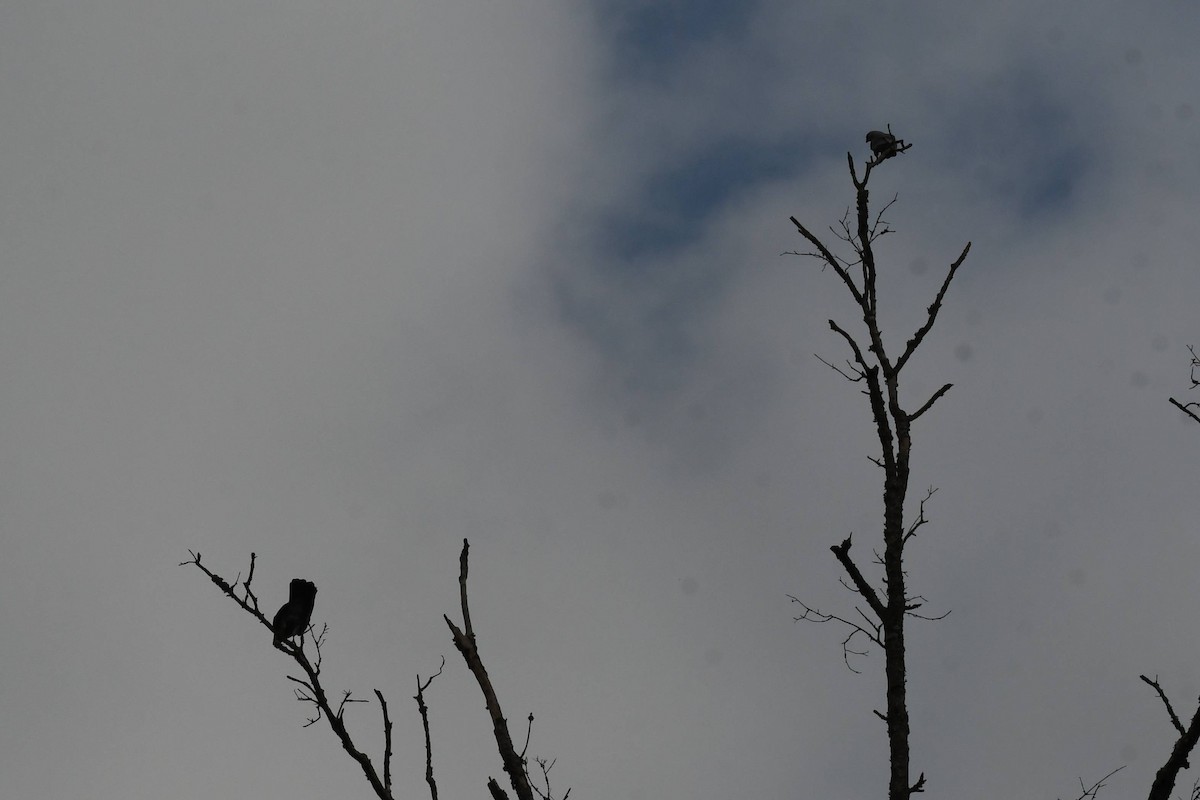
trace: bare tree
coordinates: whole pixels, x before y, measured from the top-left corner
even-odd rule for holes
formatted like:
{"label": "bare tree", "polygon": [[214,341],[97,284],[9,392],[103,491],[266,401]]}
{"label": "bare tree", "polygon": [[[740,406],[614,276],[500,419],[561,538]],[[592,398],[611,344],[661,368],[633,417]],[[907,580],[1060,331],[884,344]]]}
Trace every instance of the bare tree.
{"label": "bare tree", "polygon": [[[1179,773],[1189,767],[1189,757],[1200,738],[1200,703],[1187,728],[1183,725],[1156,676],[1153,681],[1144,674],[1139,676],[1141,680],[1154,689],[1164,705],[1172,725],[1178,736],[1167,759],[1155,775],[1149,795],[1149,800],[1169,800]],[[1182,403],[1172,396],[1169,401],[1196,422],[1200,423],[1200,417],[1197,413],[1200,403],[1196,402]],[[1200,359],[1194,347],[1188,346],[1191,357],[1189,378],[1192,389],[1200,385],[1196,371],[1200,366]],[[1198,787],[1194,783],[1190,796],[1193,800],[1199,796]]]}
{"label": "bare tree", "polygon": [[[382,800],[393,800],[391,789],[391,724],[385,699],[380,690],[375,690],[383,714],[385,738],[385,748],[382,778],[370,758],[356,746],[344,722],[344,713],[346,704],[365,701],[353,699],[350,691],[344,691],[336,711],[331,705],[321,680],[322,652],[326,630],[315,631],[311,625],[299,634],[299,643],[295,643],[289,638],[279,638],[275,629],[259,608],[259,601],[251,587],[256,561],[256,554],[252,553],[247,579],[239,584],[240,574],[230,583],[203,564],[199,552],[189,551],[192,559],[181,562],[180,566],[192,565],[202,571],[228,596],[272,633],[274,647],[291,657],[304,673],[304,678],[288,675],[287,679],[299,685],[295,692],[298,701],[312,705],[315,709],[313,716],[306,721],[305,727],[311,726],[324,718],[346,752],[357,762],[375,794]],[[312,633],[313,654],[311,658],[306,649],[306,633]],[[241,596],[237,593],[240,585]]]}
{"label": "bare tree", "polygon": [[[199,552],[189,551],[191,558],[179,566],[194,566],[208,576],[223,592],[272,633],[273,646],[290,657],[303,672],[303,678],[288,674],[287,679],[299,685],[295,692],[297,701],[312,705],[315,710],[304,726],[312,726],[324,718],[346,752],[357,762],[376,796],[382,800],[394,800],[392,780],[392,724],[386,699],[380,690],[374,689],[383,717],[384,749],[381,775],[370,758],[356,745],[345,724],[344,715],[347,704],[368,702],[353,698],[351,691],[344,691],[336,709],[331,704],[321,678],[322,654],[327,626],[317,630],[304,617],[306,628],[295,630],[293,615],[286,614],[287,604],[277,616],[280,625],[273,625],[259,608],[259,601],[252,588],[257,555],[252,553],[247,578],[242,582],[240,573],[231,583],[204,565]],[[520,800],[552,800],[549,777],[554,761],[535,757],[541,776],[541,786],[531,780],[527,753],[534,716],[529,714],[525,745],[521,753],[516,752],[491,681],[479,655],[467,601],[468,543],[465,539],[460,556],[460,598],[465,630],[461,630],[445,616],[456,645],[484,693],[504,768]],[[425,740],[425,778],[432,800],[438,800],[438,787],[434,775],[430,725],[425,693],[434,679],[441,675],[445,664],[444,656],[438,670],[425,680],[417,676],[417,693],[414,697],[422,720]],[[486,786],[495,800],[507,800],[507,795],[494,778],[489,778]],[[569,788],[558,800],[568,800]],[[305,612],[312,613],[310,600]],[[311,641],[311,654],[306,648]]]}
{"label": "bare tree", "polygon": [[863,320],[859,333],[853,334],[832,318],[828,323],[832,331],[843,339],[851,354],[842,367],[820,359],[849,381],[863,385],[880,445],[880,456],[871,460],[883,470],[883,553],[876,558],[883,568],[882,587],[876,588],[851,555],[851,537],[830,548],[848,578],[841,581],[864,601],[855,611],[857,616],[826,614],[801,603],[804,610],[799,619],[840,622],[850,630],[842,648],[848,665],[855,639],[862,638],[882,648],[885,655],[886,713],[874,712],[886,722],[890,761],[888,800],[906,800],[911,794],[925,790],[924,772],[913,782],[910,777],[909,724],[906,689],[905,623],[923,605],[922,597],[911,595],[906,585],[905,546],[926,522],[925,503],[936,490],[929,488],[911,520],[905,519],[909,488],[912,424],[952,387],[948,382],[914,407],[903,403],[900,380],[903,370],[934,325],[948,289],[971,247],[969,241],[949,267],[922,323],[900,349],[894,350],[884,339],[878,318],[876,239],[892,231],[882,217],[895,198],[874,215],[870,212],[868,183],[875,168],[913,146],[896,139],[889,129],[886,134],[872,131],[878,141],[880,134],[888,138],[888,147],[872,146],[873,154],[859,179],[853,155],[847,154],[849,170],[856,194],[856,214],[847,211],[834,235],[851,248],[852,258],[838,255],[793,216],[789,219],[814,250],[792,254],[811,256],[833,270],[851,295]]}
{"label": "bare tree", "polygon": [[[906,545],[927,521],[925,505],[937,489],[928,488],[912,516],[906,519],[910,473],[911,425],[952,387],[946,383],[910,412],[901,401],[900,375],[933,326],[950,284],[970,251],[969,241],[949,267],[923,321],[895,357],[885,342],[878,321],[877,270],[874,242],[892,230],[882,216],[896,200],[896,196],[873,215],[870,210],[868,184],[872,171],[885,161],[907,151],[912,145],[887,132],[871,131],[866,138],[873,152],[860,181],[852,154],[846,156],[856,195],[855,214],[847,210],[832,234],[851,249],[851,259],[837,254],[793,216],[791,222],[814,249],[787,253],[812,257],[833,270],[851,295],[862,317],[862,328],[857,336],[831,318],[828,325],[846,343],[851,355],[842,366],[817,358],[850,382],[863,384],[881,449],[880,457],[870,459],[883,470],[883,555],[876,554],[875,562],[883,567],[882,586],[873,585],[851,555],[851,536],[830,548],[847,575],[840,581],[863,600],[851,614],[827,613],[790,596],[803,609],[796,621],[836,622],[848,631],[841,644],[846,665],[857,673],[850,657],[864,654],[858,642],[877,645],[885,652],[886,713],[875,712],[887,725],[890,768],[888,800],[903,800],[925,789],[925,773],[911,782],[909,758],[909,721],[906,692],[905,622],[910,617],[931,618],[917,613],[925,599],[908,591],[904,562]],[[1148,800],[1170,800],[1179,773],[1188,767],[1190,754],[1200,740],[1200,704],[1187,727],[1182,723],[1158,681],[1141,674],[1140,679],[1155,690],[1164,705],[1178,736],[1165,763],[1155,774]],[[1079,800],[1095,799],[1109,778],[1124,767],[1118,767],[1090,786],[1081,780]],[[1200,424],[1200,402],[1183,403],[1172,396],[1168,401]],[[1200,356],[1191,346],[1190,388],[1199,387]],[[1199,783],[1190,791],[1190,800],[1200,800]]]}

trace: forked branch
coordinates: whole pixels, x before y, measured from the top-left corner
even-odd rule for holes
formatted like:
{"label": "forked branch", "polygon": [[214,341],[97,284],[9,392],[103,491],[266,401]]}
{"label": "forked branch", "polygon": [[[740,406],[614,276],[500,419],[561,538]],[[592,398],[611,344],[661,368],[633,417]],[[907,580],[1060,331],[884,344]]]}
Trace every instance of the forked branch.
{"label": "forked branch", "polygon": [[1149,796],[1149,800],[1170,800],[1179,771],[1189,768],[1189,757],[1200,738],[1200,704],[1188,727],[1184,727],[1157,680],[1152,680],[1141,674],[1140,679],[1155,689],[1166,708],[1173,726],[1179,735],[1166,762],[1156,773]]}
{"label": "forked branch", "polygon": [[[535,800],[522,758],[515,750],[509,730],[490,678],[480,657],[470,618],[467,589],[469,543],[465,538],[460,556],[460,597],[463,620],[463,629],[459,628],[448,616],[444,616],[456,646],[483,692],[487,709],[493,723],[494,734],[505,771],[519,800]],[[506,796],[494,779],[489,779],[488,788],[494,797]]]}

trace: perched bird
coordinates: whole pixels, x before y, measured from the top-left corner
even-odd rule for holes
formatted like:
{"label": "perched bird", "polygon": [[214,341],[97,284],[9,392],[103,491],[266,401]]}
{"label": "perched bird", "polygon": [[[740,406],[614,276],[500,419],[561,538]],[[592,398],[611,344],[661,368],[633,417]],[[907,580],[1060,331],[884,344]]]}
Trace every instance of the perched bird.
{"label": "perched bird", "polygon": [[874,155],[877,159],[881,159],[889,157],[896,154],[898,143],[896,137],[892,134],[876,130],[872,130],[866,134],[865,140],[869,145]]}
{"label": "perched bird", "polygon": [[290,581],[289,601],[282,606],[273,618],[272,626],[274,633],[274,640],[277,645],[283,640],[301,634],[308,628],[314,605],[317,588],[313,582],[297,578]]}

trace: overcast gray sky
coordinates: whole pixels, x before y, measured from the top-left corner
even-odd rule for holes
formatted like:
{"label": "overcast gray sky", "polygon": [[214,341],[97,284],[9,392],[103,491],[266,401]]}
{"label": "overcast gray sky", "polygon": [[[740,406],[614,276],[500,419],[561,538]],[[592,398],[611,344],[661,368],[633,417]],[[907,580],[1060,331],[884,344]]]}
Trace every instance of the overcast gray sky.
{"label": "overcast gray sky", "polygon": [[[471,588],[481,647],[511,721],[536,714],[531,752],[557,758],[556,785],[580,799],[878,798],[887,783],[880,654],[847,671],[835,628],[793,624],[788,592],[830,611],[851,608],[829,548],[853,530],[864,554],[881,527],[880,487],[869,411],[860,393],[814,359],[848,355],[825,321],[855,322],[851,300],[815,261],[779,256],[803,245],[787,216],[824,231],[851,203],[845,152],[865,158],[864,131],[889,125],[915,146],[871,177],[876,202],[900,194],[880,249],[885,334],[906,337],[966,240],[975,246],[907,380],[910,399],[956,384],[916,428],[913,487],[940,486],[910,557],[911,585],[948,619],[911,628],[912,763],[933,798],[1056,798],[1124,763],[1108,797],[1143,796],[1174,739],[1164,710],[1137,674],[1157,674],[1184,715],[1200,693],[1196,620],[1200,430],[1165,402],[1187,392],[1187,344],[1197,344],[1200,12],[1195,3],[703,2],[40,2],[0,6],[0,769],[6,798],[366,798],[370,789],[325,726],[308,728],[269,636],[195,571],[175,566],[191,548],[231,579],[258,553],[255,587],[271,612],[298,575],[318,584],[315,620],[330,626],[324,669],[330,691],[386,692],[395,722],[397,796],[425,797],[415,678],[448,664],[429,692],[437,773],[444,797],[484,797],[487,776],[502,776],[479,692],[454,651],[440,614],[457,610],[457,556],[464,536],[473,542]],[[358,742],[378,759],[382,746],[378,708],[362,704],[347,713]]]}

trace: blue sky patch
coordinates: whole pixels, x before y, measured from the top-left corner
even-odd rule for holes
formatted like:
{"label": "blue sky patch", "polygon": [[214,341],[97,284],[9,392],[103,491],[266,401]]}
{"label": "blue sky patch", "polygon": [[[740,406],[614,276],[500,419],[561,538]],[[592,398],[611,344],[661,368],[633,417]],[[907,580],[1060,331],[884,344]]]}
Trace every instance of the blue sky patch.
{"label": "blue sky patch", "polygon": [[735,35],[744,29],[746,20],[752,17],[758,3],[753,1],[734,3],[717,0],[667,0],[661,2],[640,2],[636,0],[602,0],[597,4],[599,25],[611,39],[614,60],[620,73],[625,77],[646,79],[658,76],[694,43],[707,41],[718,36]]}
{"label": "blue sky patch", "polygon": [[685,246],[701,238],[705,224],[733,197],[748,188],[762,182],[790,178],[802,166],[796,154],[805,150],[797,141],[769,144],[741,140],[720,142],[675,166],[650,176],[631,208],[613,212],[602,224],[599,246],[610,258],[625,262]]}

